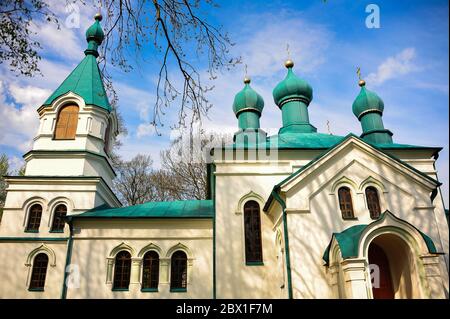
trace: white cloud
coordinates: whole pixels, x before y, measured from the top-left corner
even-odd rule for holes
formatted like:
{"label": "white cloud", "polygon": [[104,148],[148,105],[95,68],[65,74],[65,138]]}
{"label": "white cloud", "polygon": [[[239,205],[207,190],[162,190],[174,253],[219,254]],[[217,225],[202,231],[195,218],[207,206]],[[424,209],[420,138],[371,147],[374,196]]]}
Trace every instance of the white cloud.
{"label": "white cloud", "polygon": [[156,133],[155,128],[152,124],[148,123],[142,123],[138,125],[136,136],[139,138],[147,136],[151,136],[155,134]]}
{"label": "white cloud", "polygon": [[68,60],[80,60],[83,56],[83,51],[85,48],[81,46],[81,38],[80,40],[78,29],[72,29],[66,28],[63,23],[58,30],[55,24],[50,24],[47,22],[38,22],[31,26],[31,31],[36,33],[35,38],[43,46],[43,52],[56,54]]}
{"label": "white cloud", "polygon": [[244,63],[248,64],[248,70],[250,75],[255,76],[272,76],[284,68],[283,63],[288,58],[287,44],[289,44],[290,55],[296,64],[296,67],[299,72],[306,73],[312,72],[325,61],[325,51],[328,46],[331,39],[331,33],[321,26],[309,23],[297,17],[293,18],[292,11],[287,18],[282,12],[277,16],[272,15],[258,16],[256,24],[258,25],[257,32],[253,34],[247,34],[245,39],[238,39],[239,43],[236,47],[235,52],[241,55]]}
{"label": "white cloud", "polygon": [[402,51],[393,57],[389,57],[380,64],[377,69],[376,73],[371,73],[366,77],[367,82],[374,86],[379,85],[390,79],[396,78],[410,73],[421,69],[416,65],[414,60],[416,56],[416,52],[414,48],[407,48]]}
{"label": "white cloud", "polygon": [[[27,86],[23,87],[13,83],[7,87],[3,81],[0,81],[0,118],[5,120],[0,121],[0,144],[9,146],[23,152],[29,150],[31,146],[31,141],[35,134],[39,125],[39,121],[36,109],[51,92],[32,86]],[[8,95],[14,102],[7,102]]]}

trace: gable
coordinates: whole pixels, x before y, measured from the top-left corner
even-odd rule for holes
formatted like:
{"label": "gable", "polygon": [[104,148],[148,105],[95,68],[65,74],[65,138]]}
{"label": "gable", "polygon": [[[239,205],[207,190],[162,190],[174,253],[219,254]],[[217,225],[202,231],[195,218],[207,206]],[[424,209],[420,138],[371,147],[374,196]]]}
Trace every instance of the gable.
{"label": "gable", "polygon": [[[286,194],[292,191],[296,191],[303,185],[308,185],[308,188],[316,190],[324,184],[335,178],[338,172],[342,170],[352,162],[358,163],[379,176],[394,176],[401,177],[404,185],[399,188],[408,189],[412,186],[432,192],[440,183],[422,172],[419,171],[401,160],[378,149],[370,145],[353,135],[349,135],[343,142],[331,149],[325,152],[317,158],[306,165],[275,186],[272,193],[274,192]],[[265,212],[268,210],[273,200],[273,196],[270,196],[264,208]],[[392,178],[390,182],[394,182]]]}

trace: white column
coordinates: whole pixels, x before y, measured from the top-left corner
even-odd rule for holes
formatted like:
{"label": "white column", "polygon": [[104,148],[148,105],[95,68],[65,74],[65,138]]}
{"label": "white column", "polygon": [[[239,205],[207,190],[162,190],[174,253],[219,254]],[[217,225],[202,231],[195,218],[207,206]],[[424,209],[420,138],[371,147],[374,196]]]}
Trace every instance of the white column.
{"label": "white column", "polygon": [[441,271],[440,267],[439,256],[437,255],[430,254],[428,255],[424,255],[420,257],[422,261],[424,268],[425,272],[425,276],[427,283],[429,291],[429,297],[433,299],[446,299],[449,297],[445,295],[445,290],[443,285],[444,279],[441,275]]}
{"label": "white column", "polygon": [[367,263],[365,259],[359,259],[353,258],[351,259],[347,259],[341,262],[342,269],[344,277],[346,297],[354,299],[368,299],[372,296],[369,294],[370,286],[367,280]]}

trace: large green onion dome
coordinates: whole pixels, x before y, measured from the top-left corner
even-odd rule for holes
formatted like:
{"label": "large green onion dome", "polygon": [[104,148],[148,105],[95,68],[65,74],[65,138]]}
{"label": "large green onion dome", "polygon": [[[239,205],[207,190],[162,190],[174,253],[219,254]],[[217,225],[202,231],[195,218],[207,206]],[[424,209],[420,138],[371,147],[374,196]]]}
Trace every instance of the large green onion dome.
{"label": "large green onion dome", "polygon": [[288,72],[284,80],[283,80],[274,88],[273,93],[274,102],[280,107],[285,103],[292,99],[303,101],[308,106],[313,97],[313,92],[312,88],[307,81],[295,75],[292,69],[295,64],[290,60],[285,61],[285,65],[288,70]]}
{"label": "large green onion dome", "polygon": [[359,95],[356,98],[352,106],[353,114],[359,119],[364,115],[368,113],[377,113],[382,114],[384,109],[384,103],[382,99],[375,93],[366,89],[364,80],[360,80],[359,85],[361,88]]}
{"label": "large green onion dome", "polygon": [[264,107],[264,101],[262,97],[250,86],[250,79],[246,77],[244,80],[245,86],[241,91],[237,93],[234,99],[233,107],[233,111],[237,117],[241,112],[248,111],[252,111],[257,112],[260,116]]}

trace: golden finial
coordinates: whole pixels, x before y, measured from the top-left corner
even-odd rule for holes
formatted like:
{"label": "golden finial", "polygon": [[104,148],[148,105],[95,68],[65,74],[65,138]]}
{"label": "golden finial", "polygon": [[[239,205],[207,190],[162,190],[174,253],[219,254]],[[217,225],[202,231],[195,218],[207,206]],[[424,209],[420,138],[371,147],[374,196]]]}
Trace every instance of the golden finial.
{"label": "golden finial", "polygon": [[251,81],[252,80],[248,77],[247,68],[247,64],[244,65],[245,71],[244,82],[245,84],[249,84]]}
{"label": "golden finial", "polygon": [[288,42],[286,48],[286,49],[288,57],[288,58],[285,62],[285,67],[288,68],[292,68],[294,66],[294,62],[291,59],[290,48]]}
{"label": "golden finial", "polygon": [[102,14],[99,12],[95,14],[94,19],[98,21],[101,21],[102,19]]}
{"label": "golden finial", "polygon": [[361,71],[360,67],[357,67],[357,71],[356,72],[358,76],[359,81],[358,84],[361,87],[365,86],[366,82],[361,78]]}

